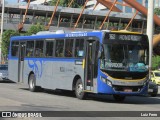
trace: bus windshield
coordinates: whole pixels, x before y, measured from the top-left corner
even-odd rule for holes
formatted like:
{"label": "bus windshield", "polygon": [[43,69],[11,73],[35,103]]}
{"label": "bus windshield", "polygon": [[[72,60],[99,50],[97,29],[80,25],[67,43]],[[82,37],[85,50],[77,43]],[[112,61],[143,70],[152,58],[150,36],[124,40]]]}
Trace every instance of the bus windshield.
{"label": "bus windshield", "polygon": [[101,69],[109,70],[113,70],[130,71],[135,71],[135,72],[139,71],[144,72],[148,70],[148,47],[146,46],[135,44],[130,44],[132,45],[126,44],[103,44],[104,52],[104,54],[101,60]]}

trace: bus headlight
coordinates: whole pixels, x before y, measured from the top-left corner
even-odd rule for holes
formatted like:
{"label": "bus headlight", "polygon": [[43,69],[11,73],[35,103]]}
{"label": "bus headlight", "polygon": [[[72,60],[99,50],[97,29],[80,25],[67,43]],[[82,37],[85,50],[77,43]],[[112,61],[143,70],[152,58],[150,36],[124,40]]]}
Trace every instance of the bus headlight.
{"label": "bus headlight", "polygon": [[112,82],[108,80],[107,79],[107,84],[112,87]]}
{"label": "bus headlight", "polygon": [[100,79],[105,83],[106,83],[107,79],[101,76],[100,75]]}
{"label": "bus headlight", "polygon": [[101,76],[100,78],[104,83],[108,83],[106,84],[112,87],[112,82],[105,78]]}

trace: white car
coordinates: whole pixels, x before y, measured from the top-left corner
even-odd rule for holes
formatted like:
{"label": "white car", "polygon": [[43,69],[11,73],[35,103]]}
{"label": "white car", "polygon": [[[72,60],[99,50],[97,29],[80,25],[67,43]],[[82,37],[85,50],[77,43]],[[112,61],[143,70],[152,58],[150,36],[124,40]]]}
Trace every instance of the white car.
{"label": "white car", "polygon": [[8,65],[4,64],[1,64],[0,67],[0,80],[8,80]]}

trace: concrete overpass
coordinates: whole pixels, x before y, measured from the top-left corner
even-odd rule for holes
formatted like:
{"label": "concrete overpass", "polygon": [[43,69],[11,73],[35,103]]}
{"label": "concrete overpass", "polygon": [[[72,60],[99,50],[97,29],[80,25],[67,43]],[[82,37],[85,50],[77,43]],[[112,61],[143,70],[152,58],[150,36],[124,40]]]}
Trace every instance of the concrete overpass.
{"label": "concrete overpass", "polygon": [[[56,13],[50,28],[51,31],[59,29],[63,29],[66,30],[71,29],[74,25],[78,17],[81,12],[81,9],[77,8],[70,8],[58,6]],[[27,14],[28,16],[23,28],[22,31],[27,31],[30,26],[38,22],[46,26],[48,22],[48,18],[51,17],[53,11],[55,7],[56,6],[48,6],[31,4],[29,7]],[[25,13],[26,6],[24,6],[17,4],[6,4],[5,7],[5,13],[4,28],[5,30],[10,29],[17,30],[18,28],[18,24],[22,21],[24,13]],[[103,21],[105,16],[106,16],[107,11],[96,11],[85,9],[80,20],[79,24],[78,24],[76,29],[81,30],[85,30],[90,31],[95,29],[95,30],[99,28],[99,24]],[[133,16],[133,13],[127,13],[111,12],[109,18],[106,22],[116,24],[114,27],[114,29],[123,29],[123,26],[120,26],[120,24],[128,24],[128,23]],[[140,31],[145,28],[146,28],[146,19],[143,15],[139,14],[135,17],[131,28],[134,32],[134,28],[136,31]],[[113,29],[113,27],[114,26],[108,26],[107,23],[105,27],[104,25],[104,29]],[[65,18],[61,23],[59,22],[61,18]],[[1,8],[2,6],[0,3],[0,11],[1,13]],[[134,27],[134,24],[138,26]]]}

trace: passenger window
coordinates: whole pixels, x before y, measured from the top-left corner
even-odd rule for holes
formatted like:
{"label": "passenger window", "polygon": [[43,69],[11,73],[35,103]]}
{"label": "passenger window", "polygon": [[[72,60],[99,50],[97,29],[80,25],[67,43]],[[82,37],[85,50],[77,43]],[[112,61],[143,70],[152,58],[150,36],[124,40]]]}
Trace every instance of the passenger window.
{"label": "passenger window", "polygon": [[27,57],[33,57],[34,53],[34,41],[27,41],[26,54]]}
{"label": "passenger window", "polygon": [[46,44],[46,51],[45,56],[48,57],[52,57],[53,55],[53,49],[54,45],[53,41],[47,41]]}
{"label": "passenger window", "polygon": [[56,45],[55,56],[58,57],[64,57],[64,40],[56,40]]}
{"label": "passenger window", "polygon": [[73,41],[75,40],[71,39],[67,39],[65,43],[65,57],[72,57],[73,55]]}
{"label": "passenger window", "polygon": [[75,48],[75,57],[83,57],[84,55],[84,39],[76,39]]}
{"label": "passenger window", "polygon": [[35,53],[35,57],[43,57],[44,56],[43,53],[43,49],[44,41],[36,41]]}
{"label": "passenger window", "polygon": [[13,56],[17,56],[18,57],[19,42],[18,41],[14,41],[13,43],[12,41],[11,50],[11,55]]}

